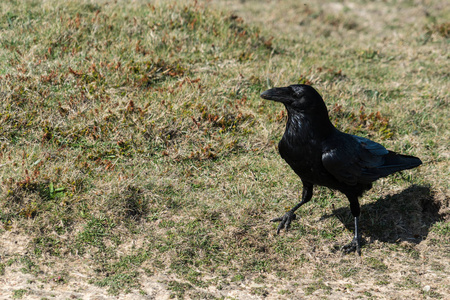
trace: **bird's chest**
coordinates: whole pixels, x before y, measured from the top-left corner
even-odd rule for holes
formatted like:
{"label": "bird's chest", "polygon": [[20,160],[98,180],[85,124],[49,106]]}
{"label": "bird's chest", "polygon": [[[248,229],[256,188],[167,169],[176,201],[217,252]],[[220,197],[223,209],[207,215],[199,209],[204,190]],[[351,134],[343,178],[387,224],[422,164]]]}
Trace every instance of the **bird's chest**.
{"label": "bird's chest", "polygon": [[322,152],[323,132],[321,132],[319,124],[314,124],[308,117],[298,114],[291,116],[288,120],[285,132],[279,144],[279,152],[281,156],[290,166],[301,179],[316,184],[322,184],[322,181],[327,177],[327,173],[322,163]]}
{"label": "bird's chest", "polygon": [[316,182],[324,172],[321,160],[321,156],[322,152],[320,147],[314,139],[307,134],[304,135],[292,136],[285,135],[279,143],[279,152],[281,156],[300,177],[305,180]]}

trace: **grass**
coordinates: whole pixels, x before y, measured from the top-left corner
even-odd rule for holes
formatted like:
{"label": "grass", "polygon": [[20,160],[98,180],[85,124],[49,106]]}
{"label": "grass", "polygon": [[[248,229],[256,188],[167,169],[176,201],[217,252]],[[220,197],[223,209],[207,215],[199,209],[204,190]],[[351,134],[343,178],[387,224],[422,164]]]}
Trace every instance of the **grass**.
{"label": "grass", "polygon": [[27,293],[27,290],[23,289],[19,289],[14,291],[13,296],[12,298],[15,299],[22,299],[24,295],[28,294]]}
{"label": "grass", "polygon": [[[25,295],[45,297],[82,297],[76,287],[92,294],[209,299],[263,297],[349,297],[402,297],[411,295],[444,299],[450,287],[449,226],[448,112],[449,91],[448,28],[449,10],[438,1],[429,1],[424,8],[406,0],[389,3],[358,1],[343,4],[321,1],[306,6],[296,1],[230,1],[224,2],[184,1],[133,1],[1,1],[0,26],[0,225],[1,243],[0,274],[7,283],[1,292],[17,299]],[[335,251],[352,238],[353,223],[345,196],[324,188],[316,188],[313,201],[301,208],[290,232],[275,235],[276,225],[267,221],[295,205],[300,195],[300,181],[278,155],[276,146],[283,133],[286,115],[282,106],[260,100],[259,94],[267,88],[295,83],[311,83],[323,96],[334,124],[342,130],[374,139],[392,150],[420,157],[425,165],[381,180],[361,199],[362,211],[361,224],[365,242],[362,259]]]}

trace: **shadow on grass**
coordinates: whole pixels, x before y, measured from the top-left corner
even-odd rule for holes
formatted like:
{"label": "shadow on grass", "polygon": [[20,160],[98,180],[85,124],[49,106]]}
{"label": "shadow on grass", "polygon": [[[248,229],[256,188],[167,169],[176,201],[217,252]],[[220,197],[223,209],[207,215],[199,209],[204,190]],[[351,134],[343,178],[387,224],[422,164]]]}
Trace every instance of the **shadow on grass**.
{"label": "shadow on grass", "polygon": [[[369,244],[375,240],[391,243],[397,243],[403,241],[418,244],[427,237],[430,227],[435,223],[442,219],[443,215],[439,214],[440,205],[434,199],[432,192],[428,186],[413,185],[397,194],[389,195],[380,199],[373,203],[362,205],[360,223],[363,235],[370,239]],[[324,216],[324,218],[335,216],[343,223],[346,228],[352,231],[354,230],[354,221],[352,216],[348,207],[343,207],[338,209],[333,210],[333,214]]]}

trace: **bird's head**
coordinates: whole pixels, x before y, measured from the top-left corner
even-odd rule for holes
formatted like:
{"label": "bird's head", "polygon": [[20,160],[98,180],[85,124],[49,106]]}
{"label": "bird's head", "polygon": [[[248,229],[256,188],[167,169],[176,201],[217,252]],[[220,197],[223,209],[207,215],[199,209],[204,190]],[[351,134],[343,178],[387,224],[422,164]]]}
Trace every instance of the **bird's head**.
{"label": "bird's head", "polygon": [[296,84],[298,85],[291,85],[287,87],[277,87],[267,90],[260,95],[263,99],[275,101],[283,103],[287,107],[288,111],[291,109],[298,112],[321,112],[323,111],[328,112],[322,98],[318,92],[312,87],[308,85]]}

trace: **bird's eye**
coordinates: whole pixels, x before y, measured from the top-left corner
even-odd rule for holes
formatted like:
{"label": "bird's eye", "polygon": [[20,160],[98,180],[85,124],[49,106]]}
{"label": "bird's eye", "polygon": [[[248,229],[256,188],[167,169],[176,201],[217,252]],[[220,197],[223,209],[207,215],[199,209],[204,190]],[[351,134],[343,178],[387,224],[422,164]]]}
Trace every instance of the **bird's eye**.
{"label": "bird's eye", "polygon": [[294,96],[299,96],[299,92],[298,89],[294,88],[296,87],[291,87],[292,93]]}
{"label": "bird's eye", "polygon": [[295,86],[290,86],[290,87],[292,91],[292,95],[296,97],[300,97],[302,94],[302,89],[300,87],[293,85]]}

